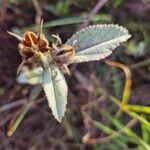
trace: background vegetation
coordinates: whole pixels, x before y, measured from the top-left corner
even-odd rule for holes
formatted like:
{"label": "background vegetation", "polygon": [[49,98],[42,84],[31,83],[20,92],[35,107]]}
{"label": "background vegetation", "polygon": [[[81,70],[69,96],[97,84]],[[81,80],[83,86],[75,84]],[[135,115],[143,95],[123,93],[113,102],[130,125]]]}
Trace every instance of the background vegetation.
{"label": "background vegetation", "polygon": [[[148,0],[91,0],[31,0],[1,0],[0,3],[0,149],[4,150],[19,149],[60,149],[64,150],[69,149],[82,149],[105,150],[118,150],[122,149],[127,150],[150,150],[150,136],[150,58],[150,1]],[[132,34],[132,38],[114,51],[113,55],[102,61],[72,65],[70,68],[72,75],[66,77],[69,85],[68,103],[66,115],[61,124],[56,121],[52,115],[43,92],[39,86],[19,85],[16,82],[16,70],[21,61],[21,58],[18,52],[17,46],[18,42],[12,37],[7,34],[7,30],[12,31],[21,35],[26,30],[32,30],[37,31],[37,25],[41,17],[44,18],[44,32],[52,43],[54,39],[49,35],[58,33],[64,42],[76,31],[90,24],[116,23],[129,29],[130,34]]]}

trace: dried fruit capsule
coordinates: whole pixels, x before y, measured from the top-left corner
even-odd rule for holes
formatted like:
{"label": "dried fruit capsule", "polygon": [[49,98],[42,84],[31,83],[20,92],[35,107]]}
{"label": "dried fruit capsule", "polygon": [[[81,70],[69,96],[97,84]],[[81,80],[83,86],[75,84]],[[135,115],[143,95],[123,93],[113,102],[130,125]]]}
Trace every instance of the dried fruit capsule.
{"label": "dried fruit capsule", "polygon": [[25,58],[29,58],[32,57],[39,52],[42,52],[43,53],[49,50],[49,48],[50,50],[48,41],[43,35],[39,36],[38,36],[34,33],[30,31],[27,31],[24,35],[23,40],[20,42],[18,47],[20,52],[21,56]]}

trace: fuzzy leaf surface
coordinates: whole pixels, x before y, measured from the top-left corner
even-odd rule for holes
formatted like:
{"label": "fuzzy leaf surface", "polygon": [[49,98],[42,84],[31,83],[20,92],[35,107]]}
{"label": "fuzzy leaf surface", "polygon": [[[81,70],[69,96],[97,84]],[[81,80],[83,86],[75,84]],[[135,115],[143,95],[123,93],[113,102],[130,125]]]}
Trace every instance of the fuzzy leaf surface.
{"label": "fuzzy leaf surface", "polygon": [[110,55],[114,49],[120,45],[123,42],[127,41],[131,36],[126,28],[117,25],[111,24],[107,25],[105,24],[103,25],[96,25],[90,26],[86,28],[81,30],[74,34],[71,38],[67,40],[66,44],[70,45],[74,47],[76,51],[76,54],[73,62],[71,63],[78,63],[92,61],[99,60],[104,58]]}
{"label": "fuzzy leaf surface", "polygon": [[49,68],[51,67],[44,69],[43,80],[43,87],[48,101],[49,107],[50,107],[55,118],[60,122],[61,122],[63,116],[64,116],[66,108],[67,102],[67,95],[68,89],[65,78],[64,77],[62,73],[57,67],[53,68]]}

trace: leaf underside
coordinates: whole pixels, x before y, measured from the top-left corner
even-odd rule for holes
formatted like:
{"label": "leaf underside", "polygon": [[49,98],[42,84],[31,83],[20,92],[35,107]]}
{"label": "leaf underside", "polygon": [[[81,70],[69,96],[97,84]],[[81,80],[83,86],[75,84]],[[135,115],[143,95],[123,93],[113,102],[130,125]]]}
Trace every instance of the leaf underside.
{"label": "leaf underside", "polygon": [[50,107],[55,118],[60,122],[61,122],[63,116],[64,116],[66,108],[67,102],[67,94],[68,88],[65,79],[63,75],[57,67],[56,68],[52,68],[48,67],[50,68],[45,69],[43,75],[43,87],[48,101],[49,107]]}
{"label": "leaf underside", "polygon": [[64,77],[60,70],[56,67],[54,68],[50,68],[50,67],[43,71],[42,67],[38,67],[31,70],[22,71],[18,76],[17,78],[17,82],[21,84],[30,84],[34,85],[39,84],[43,84],[43,87],[48,101],[49,107],[50,107],[55,118],[60,122],[65,113],[67,102],[67,94],[68,88]]}
{"label": "leaf underside", "polygon": [[31,84],[32,85],[41,84],[43,79],[43,71],[42,67],[38,67],[36,68],[35,68],[31,70],[25,70],[20,73],[19,74],[17,78],[17,82],[21,84]]}
{"label": "leaf underside", "polygon": [[98,60],[102,59],[110,55],[114,49],[120,45],[120,43],[121,43],[128,40],[131,36],[128,32],[128,30],[121,26],[110,24],[108,25],[96,25],[90,26],[86,28],[81,30],[74,34],[71,38],[67,40],[66,44],[73,46],[75,48],[76,52],[75,58],[73,62],[71,63],[78,63],[91,61]]}

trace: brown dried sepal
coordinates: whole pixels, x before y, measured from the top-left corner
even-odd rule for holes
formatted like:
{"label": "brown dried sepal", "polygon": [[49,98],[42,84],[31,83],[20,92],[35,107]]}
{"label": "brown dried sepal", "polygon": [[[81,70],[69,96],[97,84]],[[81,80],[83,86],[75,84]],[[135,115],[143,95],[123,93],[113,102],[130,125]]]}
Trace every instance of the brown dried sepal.
{"label": "brown dried sepal", "polygon": [[23,40],[18,46],[21,56],[28,59],[29,58],[30,58],[38,54],[38,52],[42,52],[43,53],[47,51],[49,51],[50,47],[49,49],[49,44],[47,39],[42,35],[38,36],[34,33],[30,31],[27,31],[24,35]]}
{"label": "brown dried sepal", "polygon": [[58,63],[70,64],[72,61],[75,55],[75,50],[72,46],[64,44],[60,45],[58,48],[57,46],[58,50],[58,51],[56,55],[55,56],[54,60]]}
{"label": "brown dried sepal", "polygon": [[72,46],[65,44],[61,44],[61,41],[59,45],[57,40],[56,44],[52,44],[51,55],[52,59],[63,73],[66,73],[70,75],[70,70],[69,72],[68,65],[73,61],[75,54],[75,50]]}

